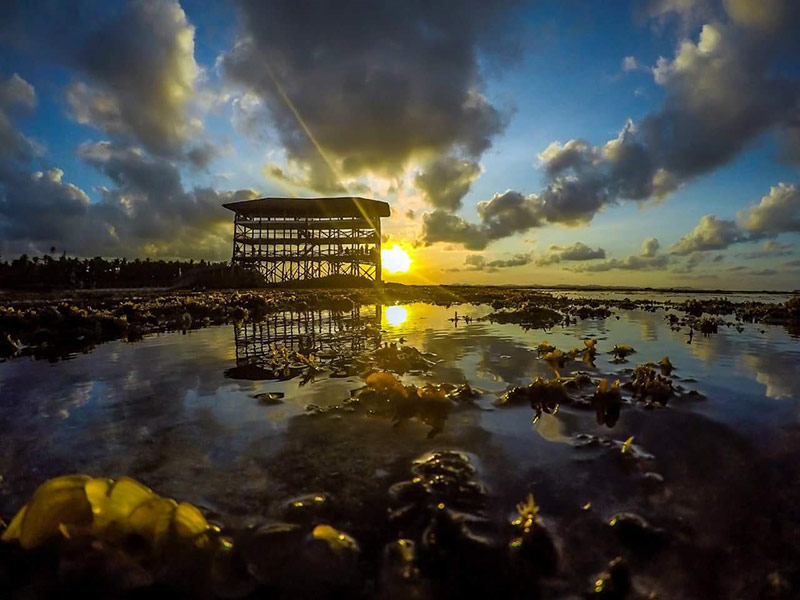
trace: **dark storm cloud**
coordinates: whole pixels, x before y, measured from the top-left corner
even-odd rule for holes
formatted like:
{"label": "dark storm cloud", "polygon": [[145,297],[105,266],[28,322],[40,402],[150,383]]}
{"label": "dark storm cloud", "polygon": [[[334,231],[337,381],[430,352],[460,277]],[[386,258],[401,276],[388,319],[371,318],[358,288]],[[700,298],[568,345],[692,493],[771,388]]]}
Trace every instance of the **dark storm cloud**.
{"label": "dark storm cloud", "polygon": [[319,191],[330,189],[340,178],[358,176],[368,172],[392,175],[399,173],[411,158],[454,153],[473,161],[491,145],[492,138],[504,128],[507,117],[484,97],[478,57],[479,51],[503,57],[513,53],[517,39],[509,18],[509,3],[462,1],[425,2],[421,0],[400,3],[389,0],[303,3],[290,0],[240,1],[240,33],[234,48],[223,57],[222,65],[230,81],[241,86],[264,102],[290,161],[310,171],[307,181]]}
{"label": "dark storm cloud", "polygon": [[183,189],[178,166],[170,162],[153,158],[139,148],[124,147],[108,142],[82,144],[78,153],[84,161],[102,172],[115,184],[114,188],[101,190],[102,200],[92,209],[101,220],[111,226],[121,248],[128,252],[150,247],[150,254],[193,257],[212,256],[217,259],[226,255],[229,244],[229,213],[220,205],[227,201],[249,199],[256,196],[253,191],[221,192],[208,188]]}
{"label": "dark storm cloud", "polygon": [[[656,83],[665,91],[661,107],[636,123],[629,121],[616,138],[598,146],[577,138],[564,143],[554,142],[538,155],[547,183],[541,192],[527,196],[530,210],[529,228],[555,224],[578,225],[590,222],[598,211],[622,201],[662,200],[680,186],[731,161],[763,132],[772,130],[783,136],[786,156],[791,158],[800,137],[800,83],[786,64],[800,49],[796,32],[800,22],[800,2],[777,0],[755,7],[740,0],[728,0],[711,10],[689,10],[689,2],[667,0],[659,3],[653,14],[718,15],[720,19],[705,24],[696,39],[682,39],[671,60],[660,58],[652,71]],[[768,225],[765,219],[756,225],[757,212],[749,220],[753,234],[759,229],[765,236],[776,232],[779,224]],[[423,230],[423,240],[430,244],[437,239],[456,238],[439,229],[432,238]],[[465,226],[460,220],[441,221],[463,230]],[[799,222],[793,217],[783,231]],[[500,238],[487,233],[488,241]],[[522,231],[516,227],[505,235]],[[685,244],[678,251],[690,252]]]}
{"label": "dark storm cloud", "polygon": [[479,225],[469,223],[460,217],[444,210],[438,209],[423,215],[423,223],[421,243],[428,245],[437,242],[448,242],[462,244],[468,249],[475,250],[483,249],[493,241],[539,226],[543,218],[541,201],[535,196],[525,196],[515,191],[509,190],[501,194],[495,194],[490,200],[479,202],[477,208],[480,221]]}
{"label": "dark storm cloud", "polygon": [[77,51],[76,65],[89,82],[75,81],[67,87],[67,101],[72,115],[78,122],[94,126],[109,134],[130,137],[156,155],[178,157],[192,132],[192,124],[187,112],[187,106],[195,91],[194,86],[199,70],[194,58],[194,27],[189,24],[179,3],[171,0],[135,0],[126,4],[123,13],[87,36]]}
{"label": "dark storm cloud", "polygon": [[0,11],[0,46],[9,45],[39,58],[70,69],[72,78],[64,90],[69,115],[78,122],[96,128],[122,141],[136,143],[156,155],[202,162],[208,156],[195,153],[185,156],[185,145],[202,133],[202,125],[192,117],[190,107],[197,95],[197,81],[200,71],[194,57],[194,30],[177,0],[132,0],[119,6],[97,0],[88,1],[36,3],[8,0]]}
{"label": "dark storm cloud", "polygon": [[535,262],[539,265],[547,265],[557,263],[564,261],[584,261],[602,259],[606,257],[606,251],[602,248],[593,249],[584,243],[579,241],[565,247],[554,245],[549,246],[548,251],[546,255],[538,258]]}
{"label": "dark storm cloud", "polygon": [[422,218],[423,224],[423,234],[422,243],[427,244],[438,242],[447,242],[459,244],[470,250],[483,250],[489,242],[484,231],[478,226],[467,222],[456,215],[442,210],[435,210],[428,213],[424,213]]}
{"label": "dark storm cloud", "polygon": [[35,109],[35,91],[19,75],[0,83],[0,248],[4,253],[41,252],[53,245],[78,255],[226,258],[229,251],[229,214],[219,205],[226,201],[253,197],[253,191],[226,192],[205,188],[184,189],[179,169],[183,162],[205,169],[217,151],[202,134],[202,126],[193,117],[193,105],[202,93],[196,88],[200,72],[194,58],[194,29],[176,0],[134,0],[117,6],[100,2],[30,3],[8,1],[0,6],[0,48],[7,47],[69,70],[72,78],[65,89],[65,99],[71,118],[109,134],[114,142],[85,143],[78,148],[78,157],[109,178],[109,187],[95,187],[96,201],[92,203],[86,192],[68,181],[59,168],[35,169],[33,160],[44,154],[40,145],[20,132],[13,120]]}
{"label": "dark storm cloud", "polygon": [[21,161],[30,160],[36,152],[37,144],[18,130],[12,120],[12,116],[29,114],[36,107],[36,96],[34,88],[16,73],[7,79],[0,81],[0,169],[3,169],[2,162],[9,161]]}
{"label": "dark storm cloud", "polygon": [[481,167],[476,161],[460,159],[452,156],[442,156],[425,165],[424,169],[415,176],[414,185],[423,192],[428,203],[437,208],[454,211],[460,208],[462,198],[466,195],[475,179],[481,174]]}
{"label": "dark storm cloud", "polygon": [[224,202],[255,197],[253,191],[221,192],[207,188],[183,189],[177,165],[168,161],[154,158],[141,149],[116,145],[110,142],[82,144],[78,152],[80,158],[107,176],[114,184],[113,188],[98,187],[99,201],[92,203],[84,191],[72,184],[63,181],[63,172],[55,168],[31,174],[21,167],[0,172],[0,235],[4,252],[43,252],[52,245],[78,255],[194,257],[224,259],[229,251],[229,214],[220,206]]}

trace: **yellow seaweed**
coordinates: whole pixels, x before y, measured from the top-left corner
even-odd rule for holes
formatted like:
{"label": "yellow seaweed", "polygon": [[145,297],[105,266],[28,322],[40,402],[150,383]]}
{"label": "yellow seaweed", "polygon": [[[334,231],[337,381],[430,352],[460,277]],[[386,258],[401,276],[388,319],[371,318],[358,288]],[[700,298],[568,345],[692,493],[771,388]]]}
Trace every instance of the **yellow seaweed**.
{"label": "yellow seaweed", "polygon": [[388,391],[395,390],[402,391],[403,387],[397,377],[390,373],[386,372],[376,372],[369,375],[366,379],[366,384],[370,387],[379,391]]}
{"label": "yellow seaweed", "polygon": [[149,488],[130,478],[124,477],[116,481],[105,478],[94,478],[84,475],[70,475],[49,480],[40,486],[29,503],[20,509],[2,536],[4,542],[17,540],[24,549],[37,547],[59,537],[70,538],[75,531],[91,531],[96,538],[113,543],[120,543],[135,536],[143,540],[150,551],[161,553],[167,546],[192,544],[197,548],[209,548],[212,539],[209,534],[211,528],[202,513],[192,505],[159,496]]}
{"label": "yellow seaweed", "polygon": [[353,538],[329,525],[323,524],[315,527],[311,535],[316,539],[326,542],[332,551],[338,554],[348,551],[358,550],[358,544]]}
{"label": "yellow seaweed", "polygon": [[109,487],[105,497],[98,495],[92,498],[96,504],[93,504],[94,520],[94,531],[102,532],[112,523],[124,523],[138,506],[158,496],[152,490],[140,483],[128,477],[122,477]]}
{"label": "yellow seaweed", "polygon": [[150,549],[157,550],[162,549],[168,540],[175,515],[178,505],[174,500],[157,496],[138,505],[131,513],[125,523],[125,533],[139,536],[146,541]]}
{"label": "yellow seaweed", "polygon": [[631,447],[634,440],[634,436],[630,436],[622,445],[621,450],[621,454],[625,454],[629,452]]}
{"label": "yellow seaweed", "polygon": [[19,527],[19,541],[21,546],[26,549],[34,548],[62,534],[62,525],[89,525],[92,521],[92,508],[85,496],[84,485],[90,478],[84,475],[69,475],[50,480],[39,487],[28,505]]}
{"label": "yellow seaweed", "polygon": [[194,506],[184,502],[179,504],[175,510],[172,522],[174,534],[179,542],[191,542],[201,547],[207,544],[208,539],[205,535],[209,528],[209,525],[202,513]]}
{"label": "yellow seaweed", "polygon": [[6,541],[18,540],[20,536],[21,526],[27,511],[27,505],[24,505],[16,514],[0,539],[5,542]]}

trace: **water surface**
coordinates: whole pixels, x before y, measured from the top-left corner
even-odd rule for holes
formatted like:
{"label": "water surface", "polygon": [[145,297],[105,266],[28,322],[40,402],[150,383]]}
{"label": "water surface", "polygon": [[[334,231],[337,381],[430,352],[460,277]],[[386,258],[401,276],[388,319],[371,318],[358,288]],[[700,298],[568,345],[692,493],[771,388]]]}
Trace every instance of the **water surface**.
{"label": "water surface", "polygon": [[[289,497],[323,491],[335,499],[331,521],[346,531],[389,541],[395,534],[384,520],[390,485],[408,476],[410,460],[432,449],[456,449],[468,453],[490,494],[488,518],[504,524],[519,501],[532,491],[561,549],[566,590],[581,591],[610,558],[631,551],[605,526],[609,516],[620,511],[633,511],[671,535],[671,546],[645,561],[631,555],[639,587],[671,597],[755,597],[771,573],[784,573],[797,557],[797,489],[800,442],[800,344],[781,327],[745,324],[742,331],[724,326],[710,338],[670,329],[663,311],[623,310],[603,320],[586,320],[544,332],[479,319],[492,311],[486,306],[440,307],[413,303],[405,306],[367,306],[346,314],[324,311],[271,315],[264,323],[220,326],[148,337],[138,343],[110,342],[82,355],[54,363],[21,358],[0,364],[0,514],[9,517],[44,479],[76,471],[112,477],[133,476],[165,495],[193,502],[221,522],[241,525],[276,516]],[[337,412],[311,417],[306,408],[338,405],[365,382],[358,377],[274,380],[260,378],[271,350],[282,346],[325,354],[366,352],[385,342],[406,344],[436,355],[438,362],[429,372],[404,375],[404,383],[467,383],[482,394],[472,405],[455,408],[437,436],[424,422]],[[530,407],[496,407],[496,399],[510,387],[553,376],[553,369],[538,357],[535,347],[542,339],[567,350],[588,337],[597,338],[599,353],[593,366],[575,360],[559,371],[563,377],[582,370],[594,378],[629,379],[632,366],[668,355],[675,367],[674,384],[700,392],[706,399],[678,400],[656,409],[628,402],[614,428],[596,423],[594,411],[566,405],[534,422]],[[617,443],[632,437],[643,458],[633,462],[620,460],[618,445],[576,443],[581,433]],[[624,342],[638,350],[625,363],[614,363],[609,349]],[[266,407],[252,396],[265,392],[283,392],[283,401]]]}

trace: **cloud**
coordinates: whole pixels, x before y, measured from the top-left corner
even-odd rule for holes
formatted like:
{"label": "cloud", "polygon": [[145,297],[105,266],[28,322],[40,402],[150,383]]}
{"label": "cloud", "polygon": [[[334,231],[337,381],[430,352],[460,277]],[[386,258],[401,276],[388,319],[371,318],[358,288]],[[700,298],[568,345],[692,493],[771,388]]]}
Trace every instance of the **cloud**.
{"label": "cloud", "polygon": [[420,172],[414,177],[414,185],[423,192],[428,203],[434,207],[454,212],[460,208],[462,199],[470,189],[473,182],[481,175],[481,167],[476,161],[460,159],[452,156],[443,156],[432,161]]}
{"label": "cloud", "polygon": [[123,143],[135,143],[156,155],[174,159],[198,160],[198,152],[188,156],[186,147],[204,136],[201,118],[209,108],[209,87],[194,55],[194,28],[177,0],[133,0],[117,4],[98,1],[30,3],[22,0],[6,0],[0,9],[0,45],[26,55],[35,61],[69,70],[71,78],[63,90],[68,113],[75,121],[99,130]]}
{"label": "cloud", "polygon": [[714,215],[710,214],[702,217],[696,227],[688,234],[684,236],[676,243],[670,247],[672,254],[683,255],[711,250],[722,250],[728,248],[731,244],[747,240],[734,221],[721,219]]}
{"label": "cloud", "polygon": [[660,247],[658,239],[653,237],[646,239],[642,242],[641,251],[641,256],[646,257],[652,257],[656,255]]}
{"label": "cloud", "polygon": [[791,255],[795,249],[795,243],[779,243],[772,240],[766,240],[758,250],[753,251],[741,254],[744,259],[754,259],[772,257],[778,257]]}
{"label": "cloud", "polygon": [[75,80],[66,87],[66,99],[72,117],[80,123],[92,126],[111,135],[134,140],[156,155],[171,157],[180,156],[184,145],[199,127],[190,117],[187,108],[195,93],[195,84],[200,71],[194,57],[194,30],[179,3],[171,0],[136,0],[125,4],[123,12],[88,35],[81,42],[74,58],[76,66],[88,81]]}
{"label": "cloud", "polygon": [[537,258],[536,263],[539,265],[547,265],[557,263],[564,261],[584,261],[602,259],[606,257],[606,251],[601,248],[593,249],[584,243],[579,241],[567,246],[550,245],[548,249],[548,253],[544,256]]}
{"label": "cloud", "polygon": [[630,255],[621,260],[614,258],[600,262],[586,265],[581,265],[568,269],[577,272],[603,272],[613,270],[656,270],[665,268],[670,262],[669,256],[663,255],[658,255],[659,241],[655,238],[649,238],[643,241],[640,254],[636,255]]}
{"label": "cloud", "polygon": [[646,66],[642,65],[634,56],[627,56],[623,58],[622,65],[622,69],[625,73],[635,71],[642,70],[648,70]]}
{"label": "cloud", "polygon": [[0,171],[8,170],[11,166],[3,163],[10,161],[28,161],[38,152],[38,144],[18,130],[12,121],[12,116],[26,115],[36,107],[36,96],[34,87],[17,74],[5,80],[0,80]]}
{"label": "cloud", "polygon": [[85,192],[74,185],[62,181],[63,173],[60,169],[53,168],[29,174],[18,170],[5,174],[0,181],[3,185],[0,191],[0,237],[3,241],[4,251],[12,247],[24,253],[40,242],[44,248],[54,244],[61,246],[61,242],[70,238],[80,243],[89,236],[95,239],[108,233],[94,227],[87,219],[91,204]]}
{"label": "cloud", "polygon": [[225,202],[256,197],[253,191],[222,192],[206,188],[183,189],[178,165],[160,158],[154,158],[141,148],[124,146],[106,141],[81,144],[77,155],[85,162],[103,173],[114,187],[97,187],[100,199],[93,203],[83,190],[63,180],[63,172],[56,168],[28,174],[23,165],[0,172],[0,238],[3,252],[39,252],[54,245],[75,255],[148,256],[227,259],[230,246],[230,216],[220,205]]}
{"label": "cloud", "polygon": [[[682,185],[729,162],[765,131],[775,131],[784,136],[788,155],[793,155],[792,139],[800,142],[797,108],[800,103],[800,82],[778,66],[793,54],[793,40],[800,21],[800,4],[775,0],[767,12],[779,14],[780,19],[752,14],[735,3],[725,4],[730,14],[699,7],[699,3],[671,0],[657,3],[654,14],[719,14],[720,19],[703,25],[697,40],[682,39],[672,59],[660,58],[652,71],[655,82],[663,89],[664,99],[659,109],[647,115],[638,123],[629,120],[616,137],[601,145],[594,145],[580,138],[551,143],[538,156],[546,178],[546,186],[539,193],[527,196],[532,218],[527,219],[528,227],[536,227],[553,223],[574,225],[587,224],[604,208],[625,201],[661,201]],[[510,235],[524,230],[518,226],[505,234]],[[626,60],[626,66],[634,66],[634,61]],[[489,241],[500,238],[488,234]]]}
{"label": "cloud", "polygon": [[477,208],[480,224],[476,225],[469,223],[460,217],[440,209],[424,214],[421,241],[425,246],[438,242],[448,242],[462,244],[468,249],[478,250],[483,249],[491,242],[539,226],[543,222],[545,206],[536,195],[525,196],[513,190],[508,190],[501,194],[495,194],[490,200],[478,202]]}
{"label": "cloud", "polygon": [[395,176],[413,159],[456,154],[473,161],[491,145],[492,138],[504,129],[508,115],[485,98],[478,53],[502,61],[513,54],[518,42],[510,9],[514,3],[487,3],[476,1],[399,4],[387,0],[318,4],[310,11],[289,0],[275,1],[266,5],[258,0],[241,0],[240,5],[240,30],[234,47],[222,57],[221,64],[230,84],[261,100],[291,164],[310,171],[309,184],[319,191],[331,188],[341,178],[372,174]]}
{"label": "cloud", "polygon": [[0,107],[6,110],[21,110],[24,112],[32,111],[36,106],[37,101],[34,87],[15,72],[11,77],[4,81],[0,82]]}
{"label": "cloud", "polygon": [[481,227],[467,222],[458,216],[443,210],[435,210],[423,214],[422,219],[423,225],[421,243],[428,245],[438,242],[446,242],[460,244],[469,250],[480,250],[485,249],[489,242],[484,231]]}
{"label": "cloud", "polygon": [[776,186],[771,187],[769,194],[762,197],[758,205],[751,206],[739,212],[737,216],[743,228],[754,237],[774,236],[784,232],[800,232],[800,187],[795,184],[780,183]]}
{"label": "cloud", "polygon": [[515,254],[509,259],[497,259],[489,261],[482,254],[476,254],[466,255],[464,263],[466,267],[462,269],[457,268],[451,270],[456,271],[476,271],[495,272],[501,269],[522,266],[532,263],[533,257],[532,252],[520,253]]}
{"label": "cloud", "polygon": [[749,273],[750,275],[759,276],[771,276],[775,275],[779,273],[777,270],[769,268],[763,268],[765,269],[754,270],[750,270]]}

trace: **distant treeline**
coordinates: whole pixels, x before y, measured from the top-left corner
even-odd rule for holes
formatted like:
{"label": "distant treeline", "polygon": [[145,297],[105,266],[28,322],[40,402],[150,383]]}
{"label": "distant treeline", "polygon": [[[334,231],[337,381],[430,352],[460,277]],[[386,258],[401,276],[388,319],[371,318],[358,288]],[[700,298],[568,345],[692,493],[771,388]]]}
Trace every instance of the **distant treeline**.
{"label": "distant treeline", "polygon": [[10,261],[0,261],[0,289],[88,289],[146,287],[168,287],[176,283],[181,277],[194,270],[223,266],[226,263],[214,263],[206,261],[183,261],[110,259],[98,257],[87,259],[72,258],[65,255],[54,257],[46,253],[43,257],[31,257],[24,255]]}

